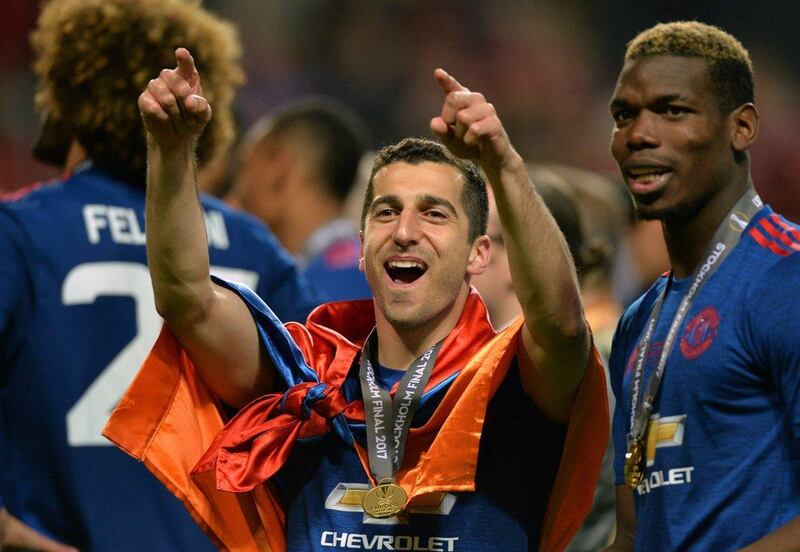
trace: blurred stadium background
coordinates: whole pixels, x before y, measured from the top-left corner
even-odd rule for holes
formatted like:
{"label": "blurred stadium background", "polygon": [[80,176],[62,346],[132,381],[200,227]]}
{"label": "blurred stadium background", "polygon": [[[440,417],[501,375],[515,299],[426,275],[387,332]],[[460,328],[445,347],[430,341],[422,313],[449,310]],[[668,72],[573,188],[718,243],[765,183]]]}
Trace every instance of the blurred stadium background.
{"label": "blurred stadium background", "polygon": [[[616,174],[608,149],[611,121],[607,106],[626,43],[636,32],[661,20],[698,19],[721,26],[739,38],[752,54],[756,70],[756,96],[762,119],[761,134],[754,152],[754,178],[759,191],[781,212],[800,221],[800,32],[800,1],[784,0],[766,2],[722,0],[693,1],[588,1],[324,0],[209,0],[203,4],[238,25],[244,47],[244,60],[248,81],[236,103],[244,128],[267,111],[296,96],[312,93],[332,95],[350,105],[369,122],[376,147],[408,135],[428,136],[427,122],[440,106],[440,93],[432,77],[433,68],[443,66],[469,87],[484,92],[498,108],[514,142],[527,160],[570,164]],[[28,35],[36,20],[39,2],[22,0],[0,0],[0,191],[8,191],[58,174],[54,169],[33,161],[30,150],[39,122],[33,107],[34,86]]]}

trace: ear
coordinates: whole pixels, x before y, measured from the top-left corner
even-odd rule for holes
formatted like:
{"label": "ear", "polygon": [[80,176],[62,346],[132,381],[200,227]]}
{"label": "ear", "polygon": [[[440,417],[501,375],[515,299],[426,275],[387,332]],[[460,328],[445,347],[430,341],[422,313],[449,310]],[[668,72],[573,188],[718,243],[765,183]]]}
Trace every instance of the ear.
{"label": "ear", "polygon": [[285,193],[290,174],[292,170],[292,161],[288,153],[284,148],[275,146],[269,153],[268,162],[265,166],[264,182],[269,182],[270,191],[275,195],[279,196]]}
{"label": "ear", "polygon": [[472,246],[467,266],[467,274],[472,275],[477,275],[481,274],[486,270],[490,258],[491,240],[488,235],[483,235],[476,238]]}
{"label": "ear", "polygon": [[734,110],[730,115],[733,123],[731,140],[732,148],[737,152],[742,153],[747,151],[755,141],[758,135],[759,115],[755,106],[751,103],[746,103]]}
{"label": "ear", "polygon": [[358,263],[358,268],[360,272],[365,272],[364,259],[365,252],[364,251],[364,235],[363,230],[359,230],[360,248],[360,255]]}

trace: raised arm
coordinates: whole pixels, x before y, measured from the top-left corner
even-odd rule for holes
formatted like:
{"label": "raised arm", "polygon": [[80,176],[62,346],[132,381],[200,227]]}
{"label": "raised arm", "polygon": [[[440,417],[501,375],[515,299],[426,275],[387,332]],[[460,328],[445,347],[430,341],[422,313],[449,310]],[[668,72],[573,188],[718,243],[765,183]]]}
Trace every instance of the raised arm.
{"label": "raised arm", "polygon": [[254,321],[243,301],[232,292],[212,283],[204,218],[196,186],[195,147],[199,136],[212,115],[211,107],[203,95],[199,76],[192,57],[186,49],[176,49],[176,69],[164,69],[139,97],[138,103],[147,133],[148,159],[146,214],[148,263],[153,285],[157,310],[189,355],[206,384],[225,403],[238,407],[271,389],[274,371],[264,363],[266,355],[260,343]]}
{"label": "raised arm", "polygon": [[589,351],[588,329],[584,318],[574,267],[567,245],[552,216],[530,180],[523,160],[513,147],[493,106],[479,93],[471,92],[443,70],[437,69],[434,75],[445,95],[441,114],[431,120],[430,128],[454,155],[477,161],[487,176],[495,196],[508,256],[515,292],[523,310],[524,322],[522,341],[527,358],[520,358],[520,372],[524,388],[544,413],[554,420],[567,421],[577,389],[585,372]]}

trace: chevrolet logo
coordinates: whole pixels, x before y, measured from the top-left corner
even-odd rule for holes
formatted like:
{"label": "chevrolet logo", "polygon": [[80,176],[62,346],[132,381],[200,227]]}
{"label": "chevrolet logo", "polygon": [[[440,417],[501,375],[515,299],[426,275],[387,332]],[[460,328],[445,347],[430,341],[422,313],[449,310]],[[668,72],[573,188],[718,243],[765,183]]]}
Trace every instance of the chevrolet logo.
{"label": "chevrolet logo", "polygon": [[[370,485],[358,483],[339,483],[328,496],[325,503],[327,509],[340,511],[357,512],[363,514],[363,523],[378,524],[404,524],[408,521],[403,516],[397,516],[379,519],[365,514],[362,505],[363,497],[370,489]],[[406,511],[411,514],[448,515],[457,501],[455,495],[449,493],[435,492],[417,496],[409,503]]]}
{"label": "chevrolet logo", "polygon": [[656,448],[680,446],[683,442],[686,415],[671,416],[662,418],[657,414],[651,417],[648,429],[646,452],[646,464],[648,467],[654,464],[656,452]]}

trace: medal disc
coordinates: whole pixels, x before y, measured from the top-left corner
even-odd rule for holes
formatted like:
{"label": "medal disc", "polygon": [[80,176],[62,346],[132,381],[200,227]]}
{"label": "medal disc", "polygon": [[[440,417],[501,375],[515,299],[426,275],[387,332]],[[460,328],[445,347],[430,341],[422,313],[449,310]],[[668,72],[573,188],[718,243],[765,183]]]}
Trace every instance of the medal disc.
{"label": "medal disc", "polygon": [[642,442],[638,440],[634,440],[633,444],[625,455],[625,459],[624,476],[626,483],[630,488],[635,489],[640,485],[643,479],[642,460],[643,462],[643,449]]}
{"label": "medal disc", "polygon": [[363,497],[362,504],[364,511],[369,515],[376,518],[384,518],[394,516],[402,512],[407,499],[407,495],[404,489],[400,486],[394,483],[381,483],[367,492]]}

